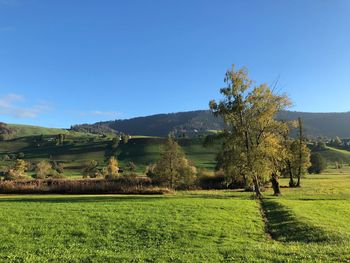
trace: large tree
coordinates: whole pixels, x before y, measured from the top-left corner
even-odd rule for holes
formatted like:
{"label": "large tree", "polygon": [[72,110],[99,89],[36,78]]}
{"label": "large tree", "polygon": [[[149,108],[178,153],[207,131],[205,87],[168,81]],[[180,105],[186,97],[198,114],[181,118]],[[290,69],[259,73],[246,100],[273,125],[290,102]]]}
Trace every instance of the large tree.
{"label": "large tree", "polygon": [[226,72],[225,79],[226,87],[219,90],[224,98],[218,102],[213,100],[209,102],[210,108],[216,116],[221,116],[227,125],[225,136],[225,145],[230,163],[226,167],[231,167],[229,172],[241,177],[245,180],[246,184],[252,185],[255,191],[257,196],[261,196],[260,186],[269,180],[276,174],[283,153],[281,130],[289,127],[283,122],[276,120],[276,114],[290,105],[290,101],[286,95],[280,95],[276,94],[265,84],[257,86],[253,86],[253,82],[249,79],[247,71],[245,68],[236,71],[234,67]]}

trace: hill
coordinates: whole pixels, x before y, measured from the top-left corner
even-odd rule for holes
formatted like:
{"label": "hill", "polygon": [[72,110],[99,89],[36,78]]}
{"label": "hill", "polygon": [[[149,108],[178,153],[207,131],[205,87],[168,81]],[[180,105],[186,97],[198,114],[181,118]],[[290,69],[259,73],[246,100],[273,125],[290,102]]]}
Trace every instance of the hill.
{"label": "hill", "polygon": [[[81,171],[84,164],[89,161],[94,160],[98,161],[100,167],[106,164],[106,158],[112,154],[117,156],[121,167],[124,168],[129,161],[135,162],[137,168],[137,172],[144,172],[147,165],[155,162],[160,156],[166,139],[158,137],[134,136],[126,143],[120,142],[119,146],[115,150],[111,150],[112,138],[103,136],[94,136],[87,134],[77,134],[71,133],[67,134],[63,145],[57,145],[56,140],[56,135],[46,135],[40,136],[36,135],[17,138],[10,140],[0,141],[0,166],[7,167],[21,154],[23,159],[33,162],[37,162],[43,159],[56,161],[64,164],[65,170],[65,174],[71,176],[81,176]],[[187,156],[194,164],[197,167],[212,170],[216,163],[215,158],[221,147],[221,143],[217,142],[208,147],[203,147],[203,138],[180,138],[179,142]],[[337,148],[328,147],[319,152],[327,161],[330,166],[336,162],[346,164],[350,164],[350,151],[335,149]]]}
{"label": "hill", "polygon": [[207,132],[209,130],[218,130],[223,128],[224,124],[222,120],[213,116],[209,111],[192,111],[188,112],[183,112],[164,114],[160,114],[142,117],[133,118],[129,119],[100,122],[93,124],[73,125],[70,130],[79,131],[87,130],[92,131],[100,128],[102,133],[107,129],[111,129],[115,131],[133,135],[161,136],[165,137],[171,132],[178,134],[182,134],[184,133],[188,136],[192,136],[195,134]]}
{"label": "hill", "polygon": [[[182,112],[166,114],[160,114],[142,117],[120,120],[109,121],[92,124],[74,125],[70,130],[82,132],[87,131],[95,133],[104,133],[111,130],[117,133],[124,133],[133,135],[166,136],[171,132],[180,135],[184,134],[191,137],[213,130],[221,130],[224,126],[224,122],[219,118],[214,117],[209,111],[202,110],[198,111]],[[337,136],[344,138],[350,137],[350,112],[342,113],[313,113],[289,111],[284,111],[279,114],[278,118],[285,120],[294,120],[301,116],[303,120],[306,134],[310,137],[324,137],[331,138]]]}
{"label": "hill", "polygon": [[[154,162],[159,158],[166,140],[165,138],[150,137],[140,136],[131,138],[126,144],[121,142],[117,149],[112,152],[111,146],[113,140],[109,137],[97,136],[80,136],[68,134],[63,145],[56,145],[56,135],[34,136],[23,137],[5,141],[0,141],[0,166],[9,166],[18,154],[24,155],[23,159],[33,162],[37,162],[44,159],[49,160],[54,160],[64,164],[66,175],[81,175],[81,171],[83,166],[87,161],[96,160],[101,166],[105,165],[107,156],[111,154],[116,155],[122,168],[130,161],[134,162],[137,166],[137,172],[145,172],[146,166]],[[190,160],[199,168],[213,169],[215,165],[215,157],[220,148],[220,143],[207,147],[203,147],[203,139],[199,138],[193,139],[188,139],[184,138],[179,140],[179,143]],[[7,160],[6,156],[10,156],[12,160]],[[38,141],[40,136],[40,142]]]}
{"label": "hill", "polygon": [[21,137],[37,135],[56,135],[61,133],[66,134],[70,133],[69,132],[69,131],[65,129],[53,128],[49,128],[45,127],[28,125],[14,124],[8,124],[8,128],[9,127],[14,130],[15,136],[16,137]]}

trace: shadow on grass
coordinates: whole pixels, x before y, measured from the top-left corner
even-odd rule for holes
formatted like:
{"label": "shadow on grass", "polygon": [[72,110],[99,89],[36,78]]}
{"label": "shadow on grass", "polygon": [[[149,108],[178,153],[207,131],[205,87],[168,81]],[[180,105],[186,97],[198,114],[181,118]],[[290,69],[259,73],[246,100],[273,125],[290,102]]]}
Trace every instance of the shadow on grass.
{"label": "shadow on grass", "polygon": [[339,239],[338,237],[332,236],[327,233],[322,229],[316,226],[311,225],[298,220],[294,213],[284,206],[280,204],[275,201],[264,199],[261,204],[265,214],[267,221],[267,231],[271,236],[273,240],[284,242],[294,242],[313,243],[311,242],[319,243],[324,242],[335,241]]}
{"label": "shadow on grass", "polygon": [[230,194],[231,195],[223,195],[215,194],[211,195],[199,194],[190,195],[192,194],[184,195],[155,195],[151,194],[147,195],[127,195],[129,194],[121,195],[123,194],[115,195],[111,194],[103,195],[57,195],[43,194],[41,195],[6,195],[0,196],[0,203],[12,202],[17,203],[41,203],[64,203],[105,202],[151,202],[158,201],[175,200],[198,199],[210,199],[214,200],[221,199],[235,199],[248,200],[252,198],[249,196],[242,196]]}
{"label": "shadow on grass", "polygon": [[152,201],[150,202],[164,200],[166,199],[163,196],[153,195],[134,195],[136,196],[128,195],[118,195],[114,196],[110,195],[90,196],[88,195],[84,196],[80,195],[75,196],[73,195],[66,195],[56,196],[44,195],[40,196],[36,195],[37,196],[10,197],[6,197],[0,198],[0,203],[13,202],[18,203],[22,202],[27,203],[41,203],[39,202],[48,203],[67,203],[100,202],[143,202]]}

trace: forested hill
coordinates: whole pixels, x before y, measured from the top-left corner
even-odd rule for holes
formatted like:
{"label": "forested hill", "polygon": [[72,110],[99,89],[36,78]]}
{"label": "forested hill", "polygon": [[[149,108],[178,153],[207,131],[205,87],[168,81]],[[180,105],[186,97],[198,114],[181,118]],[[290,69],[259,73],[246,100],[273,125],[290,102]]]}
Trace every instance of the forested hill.
{"label": "forested hill", "polygon": [[[185,134],[191,136],[212,130],[219,130],[223,128],[224,124],[222,120],[213,116],[209,111],[200,110],[202,111],[196,111],[151,115],[153,116],[139,117],[130,119],[109,121],[92,124],[85,124],[72,126],[72,130],[85,132],[100,133],[105,133],[113,131],[134,135],[165,136],[172,132],[179,134]],[[278,119],[291,120],[299,117],[303,118],[305,131],[308,136],[315,137],[319,136],[326,137],[333,137],[338,136],[344,138],[350,137],[350,112],[342,113],[310,113],[302,112],[287,111],[279,113]]]}
{"label": "forested hill", "polygon": [[206,132],[209,130],[220,130],[225,125],[221,119],[215,117],[208,111],[201,110],[201,111],[180,112],[178,113],[160,114],[143,117],[139,117],[130,119],[109,121],[92,124],[73,125],[71,129],[77,131],[96,133],[99,132],[103,133],[111,129],[115,131],[132,135],[162,136],[166,136],[171,132],[178,134],[186,133],[189,137],[194,134]]}

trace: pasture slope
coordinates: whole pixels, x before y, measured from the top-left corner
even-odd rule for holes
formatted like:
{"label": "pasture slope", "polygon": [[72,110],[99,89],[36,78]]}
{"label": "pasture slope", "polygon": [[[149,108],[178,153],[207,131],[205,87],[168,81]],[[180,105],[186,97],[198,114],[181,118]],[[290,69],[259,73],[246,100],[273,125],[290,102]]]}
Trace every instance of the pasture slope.
{"label": "pasture slope", "polygon": [[[341,174],[330,171],[324,175],[310,176],[302,181],[302,188],[292,189],[283,188],[283,197],[273,197],[270,189],[265,194],[265,198],[260,202],[251,197],[251,193],[236,191],[191,191],[162,196],[123,196],[119,195],[91,196],[44,195],[38,196],[0,196],[0,215],[2,222],[0,226],[0,262],[7,262],[332,262],[350,262],[350,177],[349,170],[343,170]],[[261,208],[266,217],[266,223],[262,218]],[[282,180],[282,185],[286,185],[288,180]]]}
{"label": "pasture slope", "polygon": [[[18,133],[21,136],[8,141],[0,141],[0,166],[10,166],[12,161],[4,161],[6,155],[17,155],[19,152],[24,154],[24,159],[33,162],[37,162],[44,159],[54,160],[64,164],[66,176],[81,177],[82,168],[86,162],[93,160],[97,160],[101,168],[106,164],[107,157],[112,154],[116,155],[122,168],[130,161],[134,162],[137,166],[137,173],[143,173],[147,165],[153,163],[159,158],[166,140],[165,138],[146,136],[134,136],[125,144],[121,142],[116,149],[111,149],[112,137],[110,136],[104,137],[86,133],[75,132],[57,129],[53,129],[30,126],[25,126],[16,125]],[[207,147],[203,147],[203,138],[181,138],[179,142],[187,156],[193,162],[196,167],[211,170],[215,167],[215,158],[221,147],[221,143],[217,142]],[[319,152],[327,161],[330,165],[335,162],[342,163],[346,165],[350,164],[350,152],[329,147]],[[63,145],[56,145],[55,141],[56,137],[59,132],[66,132],[66,137]]]}
{"label": "pasture slope", "polygon": [[[49,159],[58,161],[64,163],[65,169],[65,174],[69,176],[81,176],[82,165],[91,160],[97,160],[101,166],[105,164],[108,155],[116,154],[122,168],[129,161],[134,162],[137,166],[137,172],[141,173],[145,171],[146,166],[154,162],[159,158],[166,140],[166,138],[140,136],[136,136],[131,139],[125,145],[121,142],[119,146],[114,150],[110,148],[111,142],[111,137],[106,138],[88,134],[67,134],[65,145],[56,145],[54,141],[56,135],[47,135],[43,136],[43,142],[38,148],[37,140],[39,136],[29,136],[17,138],[9,141],[4,141],[0,142],[0,159],[4,159],[4,155],[24,153],[24,159],[33,162],[37,162],[43,159]],[[198,138],[196,139],[180,139],[179,142],[189,159],[191,159],[198,168],[214,169],[215,164],[215,157],[220,148],[220,144],[218,143],[209,147],[203,147],[203,139]],[[6,166],[10,163],[1,160],[0,163]]]}

